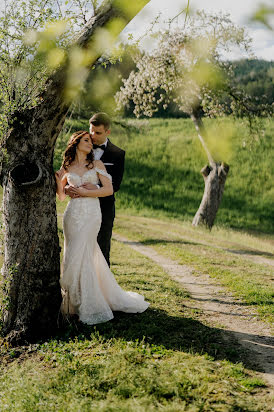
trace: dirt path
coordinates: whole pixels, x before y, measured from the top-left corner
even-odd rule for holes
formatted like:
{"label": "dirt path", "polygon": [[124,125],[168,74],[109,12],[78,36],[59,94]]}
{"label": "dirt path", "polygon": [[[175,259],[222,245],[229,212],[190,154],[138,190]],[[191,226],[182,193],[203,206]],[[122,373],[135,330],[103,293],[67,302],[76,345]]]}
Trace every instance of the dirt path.
{"label": "dirt path", "polygon": [[[238,255],[252,262],[257,264],[268,265],[274,267],[274,254],[257,250],[251,248],[247,248],[243,249],[242,246],[234,242],[226,242],[230,245],[230,249],[224,246],[220,246],[203,240],[204,239],[199,239],[199,243],[202,245],[208,246],[212,248],[222,250],[228,252],[232,254]],[[179,238],[189,242],[189,237],[183,236],[177,232],[176,234]],[[174,236],[174,232],[166,230],[164,234]]]}
{"label": "dirt path", "polygon": [[257,255],[252,253],[252,251],[248,253],[247,252],[246,250],[236,250],[224,249],[228,252],[235,254],[240,255],[244,258],[253,262],[257,264],[268,265],[273,266],[274,268],[274,260],[272,259],[267,258],[263,256]]}
{"label": "dirt path", "polygon": [[193,271],[191,267],[179,264],[175,261],[158,254],[152,247],[142,245],[141,243],[131,241],[117,234],[114,234],[114,239],[127,245],[133,249],[146,256],[162,267],[173,279],[181,283],[186,291],[190,292],[191,298],[186,305],[192,308],[202,309],[209,319],[211,324],[220,325],[234,337],[239,344],[246,350],[247,355],[252,363],[257,365],[257,369],[262,371],[263,378],[274,388],[274,338],[271,334],[270,328],[263,322],[257,319],[257,314],[249,307],[236,300],[223,286],[219,285],[207,275],[192,275]]}

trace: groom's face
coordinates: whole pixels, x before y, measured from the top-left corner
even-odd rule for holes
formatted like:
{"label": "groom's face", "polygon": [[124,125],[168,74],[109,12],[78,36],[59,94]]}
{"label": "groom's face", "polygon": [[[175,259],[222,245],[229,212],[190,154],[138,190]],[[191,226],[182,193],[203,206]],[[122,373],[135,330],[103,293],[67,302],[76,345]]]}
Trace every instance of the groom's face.
{"label": "groom's face", "polygon": [[90,133],[94,144],[99,145],[103,144],[106,140],[109,134],[110,134],[110,130],[109,129],[105,129],[104,125],[100,125],[94,126],[91,122],[90,127]]}

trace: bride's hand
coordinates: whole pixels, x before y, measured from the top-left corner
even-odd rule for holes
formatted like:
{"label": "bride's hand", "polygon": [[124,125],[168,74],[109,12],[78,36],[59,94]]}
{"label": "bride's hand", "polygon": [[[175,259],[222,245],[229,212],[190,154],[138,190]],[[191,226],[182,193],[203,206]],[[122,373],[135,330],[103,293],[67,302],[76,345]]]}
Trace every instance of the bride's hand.
{"label": "bride's hand", "polygon": [[65,194],[72,198],[76,198],[80,196],[74,192],[76,191],[74,189],[78,188],[71,185],[69,185],[65,187],[64,190]]}
{"label": "bride's hand", "polygon": [[64,176],[66,172],[64,168],[62,166],[62,168],[55,172],[55,176],[58,180],[62,180],[62,179]]}
{"label": "bride's hand", "polygon": [[56,171],[58,172],[55,172],[55,176],[56,184],[60,186],[61,186],[62,178],[63,177],[60,171]]}
{"label": "bride's hand", "polygon": [[64,170],[60,169],[59,171],[55,172],[56,190],[58,197],[61,201],[65,199],[66,196],[64,192],[64,187],[67,182],[67,180],[65,176]]}
{"label": "bride's hand", "polygon": [[60,171],[56,171],[58,172],[55,172],[55,176],[56,180],[61,180],[60,174],[61,176]]}

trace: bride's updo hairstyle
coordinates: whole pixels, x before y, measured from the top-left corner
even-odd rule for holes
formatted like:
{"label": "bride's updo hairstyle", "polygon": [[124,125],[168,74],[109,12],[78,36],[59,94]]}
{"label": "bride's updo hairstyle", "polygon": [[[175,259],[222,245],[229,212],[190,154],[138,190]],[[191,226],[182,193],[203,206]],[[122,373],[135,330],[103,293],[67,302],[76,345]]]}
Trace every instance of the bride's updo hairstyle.
{"label": "bride's updo hairstyle", "polygon": [[[83,136],[88,135],[90,136],[90,133],[86,131],[81,130],[81,131],[74,132],[70,138],[69,142],[64,154],[63,159],[62,167],[66,170],[71,164],[74,160],[76,155],[76,150],[78,145],[80,141]],[[91,165],[94,159],[93,149],[91,152],[87,154],[86,158],[87,162],[86,166],[88,169],[90,164]],[[91,169],[94,166],[92,165]]]}

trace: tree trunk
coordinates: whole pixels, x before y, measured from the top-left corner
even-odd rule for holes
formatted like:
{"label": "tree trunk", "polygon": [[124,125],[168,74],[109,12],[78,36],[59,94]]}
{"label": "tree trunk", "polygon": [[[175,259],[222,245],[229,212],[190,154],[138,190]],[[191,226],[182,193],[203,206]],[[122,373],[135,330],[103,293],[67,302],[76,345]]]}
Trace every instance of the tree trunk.
{"label": "tree trunk", "polygon": [[[46,140],[41,145],[38,125],[33,121],[38,119],[37,110],[31,110],[22,114],[18,113],[6,143],[8,159],[2,171],[3,201],[4,246],[4,264],[2,270],[2,317],[4,334],[9,334],[8,338],[11,343],[18,343],[23,339],[30,340],[55,329],[57,325],[57,319],[61,302],[61,296],[59,284],[60,266],[60,260],[59,241],[57,231],[55,183],[52,164],[54,144]],[[57,136],[63,123],[65,115],[61,115],[57,124],[55,117],[47,123],[52,134]],[[31,126],[31,120],[35,125],[35,131]]]}
{"label": "tree trunk", "polygon": [[[48,79],[45,91],[41,97],[41,102],[37,107],[14,114],[12,127],[3,145],[7,155],[2,162],[1,181],[3,188],[4,254],[0,295],[1,301],[1,318],[3,326],[3,332],[11,343],[19,343],[23,340],[34,339],[42,333],[48,333],[54,330],[57,325],[57,321],[61,300],[59,281],[60,270],[59,265],[60,254],[57,230],[55,184],[53,169],[53,155],[55,142],[64,122],[69,105],[64,96],[66,77],[66,63]],[[74,44],[83,48],[88,47],[96,29],[106,25],[115,17],[123,17],[124,27],[144,6],[149,0],[137,0],[135,5],[134,14],[125,15],[118,0],[104,2],[97,15],[89,21]]]}
{"label": "tree trunk", "polygon": [[191,113],[191,118],[194,123],[200,141],[208,158],[209,164],[204,167],[201,171],[204,178],[205,187],[203,197],[199,208],[193,220],[192,224],[195,226],[202,224],[211,229],[213,225],[222,197],[225,183],[229,168],[228,164],[215,162],[205,142],[204,136],[206,135],[205,129],[201,117],[201,109],[198,105]]}
{"label": "tree trunk", "polygon": [[199,224],[203,224],[211,229],[213,225],[221,200],[227,175],[229,170],[229,166],[225,164],[214,163],[210,166],[205,166],[201,171],[204,178],[205,185],[204,194],[199,208],[194,218],[192,224],[197,227]]}

